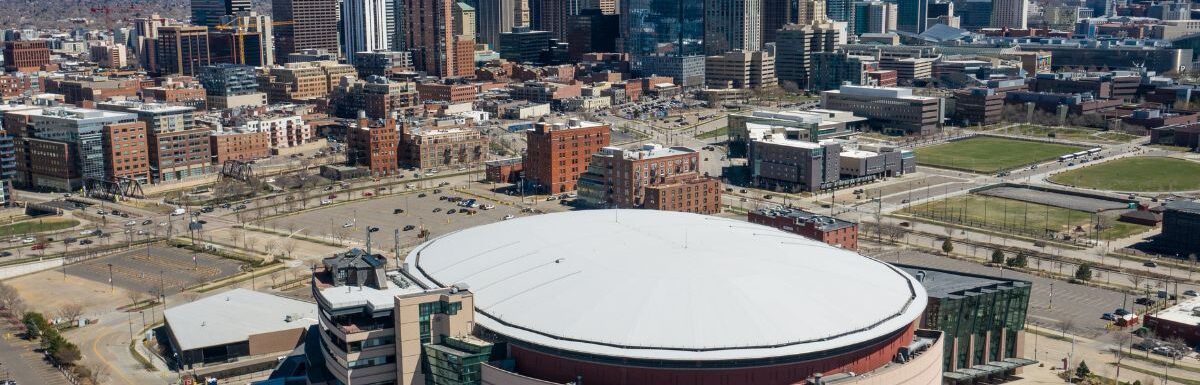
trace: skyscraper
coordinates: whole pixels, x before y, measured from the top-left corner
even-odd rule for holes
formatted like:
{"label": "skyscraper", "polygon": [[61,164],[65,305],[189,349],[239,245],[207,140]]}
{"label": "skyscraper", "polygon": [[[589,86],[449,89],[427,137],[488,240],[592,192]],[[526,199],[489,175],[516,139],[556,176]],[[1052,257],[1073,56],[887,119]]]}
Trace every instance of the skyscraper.
{"label": "skyscraper", "polygon": [[855,2],[852,9],[853,17],[850,24],[850,32],[859,35],[866,33],[884,33],[892,31],[896,29],[896,25],[897,13],[896,4],[876,0]]}
{"label": "skyscraper", "polygon": [[916,33],[920,33],[925,30],[928,11],[928,0],[898,0],[897,23],[897,29],[901,31]]}
{"label": "skyscraper", "polygon": [[515,0],[479,0],[476,10],[476,15],[478,26],[477,30],[479,42],[489,44],[494,50],[499,42],[499,35],[502,33],[511,32],[515,21],[515,13],[516,9]]}
{"label": "skyscraper", "polygon": [[997,28],[1024,29],[1028,27],[1028,0],[993,0],[992,5],[993,5],[991,26]]}
{"label": "skyscraper", "polygon": [[794,24],[786,26],[778,32],[776,44],[777,49],[776,58],[776,75],[781,83],[793,82],[798,89],[807,89],[811,63],[811,54],[815,52],[833,52],[839,37],[839,30],[830,23],[815,23],[808,25],[798,25]]}
{"label": "skyscraper", "polygon": [[231,15],[235,15],[242,12],[247,12],[251,10],[251,0],[191,0],[191,24],[209,27],[214,27],[220,25],[220,20],[222,16]]}
{"label": "skyscraper", "polygon": [[338,51],[337,0],[272,0],[272,17],[279,25],[274,26],[275,47],[276,51],[275,56],[276,60],[284,62],[289,54],[294,53],[307,49],[323,49],[334,53]]}
{"label": "skyscraper", "polygon": [[992,0],[965,0],[957,7],[960,18],[960,27],[972,31],[987,27],[991,24],[993,5]]}
{"label": "skyscraper", "polygon": [[850,21],[851,15],[851,0],[828,0],[825,5],[826,7],[826,14],[829,19],[846,22]]}
{"label": "skyscraper", "polygon": [[761,26],[762,0],[705,0],[705,27],[704,42],[706,55],[720,55],[733,50],[755,51],[761,49]]}
{"label": "skyscraper", "polygon": [[827,4],[825,0],[799,0],[798,4],[799,8],[797,22],[795,23],[802,25],[809,25],[815,23],[822,23],[829,19],[826,7]]}
{"label": "skyscraper", "polygon": [[776,41],[776,32],[785,25],[799,22],[798,21],[799,2],[795,0],[763,0],[761,20],[761,36],[763,44]]}
{"label": "skyscraper", "polygon": [[470,39],[474,39],[476,35],[476,12],[475,8],[464,2],[460,1],[454,4],[454,33],[461,38]]}
{"label": "skyscraper", "polygon": [[211,65],[208,30],[204,27],[194,26],[165,26],[158,29],[158,37],[155,44],[156,62],[153,72],[160,75],[166,75],[179,74],[191,76],[196,74],[202,66]]}
{"label": "skyscraper", "polygon": [[[422,71],[431,76],[446,77],[469,77],[474,75],[473,56],[475,40],[466,37],[455,35],[453,16],[453,0],[413,0],[402,2],[402,28],[405,39],[402,45],[412,52],[413,65],[417,71]],[[477,7],[476,16],[482,18],[481,10]],[[485,0],[479,3],[480,8],[489,1]]]}
{"label": "skyscraper", "polygon": [[353,61],[354,53],[366,51],[388,50],[390,34],[388,30],[387,21],[390,17],[387,6],[388,0],[345,0],[342,5],[342,34],[343,44],[342,51],[349,62]]}
{"label": "skyscraper", "polygon": [[686,87],[703,85],[704,61],[704,2],[691,0],[625,0],[620,2],[621,10],[621,36],[618,49],[631,54],[633,71],[642,75],[654,74],[673,77],[679,85]]}
{"label": "skyscraper", "polygon": [[535,3],[541,4],[539,8],[540,13],[538,29],[550,32],[552,37],[561,41],[565,41],[570,32],[570,22],[573,17],[580,14],[581,6],[581,0],[535,0],[530,4]]}

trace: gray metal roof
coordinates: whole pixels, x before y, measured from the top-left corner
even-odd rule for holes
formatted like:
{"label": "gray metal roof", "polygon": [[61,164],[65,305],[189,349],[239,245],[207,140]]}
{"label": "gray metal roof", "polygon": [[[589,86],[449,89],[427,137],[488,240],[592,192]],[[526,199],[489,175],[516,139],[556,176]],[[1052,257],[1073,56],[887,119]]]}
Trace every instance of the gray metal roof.
{"label": "gray metal roof", "polygon": [[239,288],[168,309],[164,313],[170,331],[179,345],[178,349],[183,351],[244,341],[253,335],[292,329],[301,329],[317,323],[316,304],[296,300]]}

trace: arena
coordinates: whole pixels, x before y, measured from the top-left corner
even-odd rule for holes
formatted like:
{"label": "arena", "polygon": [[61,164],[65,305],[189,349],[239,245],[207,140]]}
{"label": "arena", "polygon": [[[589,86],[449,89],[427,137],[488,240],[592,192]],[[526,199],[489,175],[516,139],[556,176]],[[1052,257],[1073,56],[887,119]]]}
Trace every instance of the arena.
{"label": "arena", "polygon": [[914,366],[908,353],[916,343],[928,347],[938,339],[916,331],[927,302],[926,292],[915,278],[884,262],[775,229],[724,218],[650,210],[591,210],[524,217],[449,233],[416,247],[406,258],[411,274],[428,286],[466,284],[475,295],[477,334],[505,346],[518,374],[555,383],[582,380],[589,384],[793,384],[816,376],[855,376],[861,384],[939,384],[941,379],[941,343],[921,354],[923,365]]}

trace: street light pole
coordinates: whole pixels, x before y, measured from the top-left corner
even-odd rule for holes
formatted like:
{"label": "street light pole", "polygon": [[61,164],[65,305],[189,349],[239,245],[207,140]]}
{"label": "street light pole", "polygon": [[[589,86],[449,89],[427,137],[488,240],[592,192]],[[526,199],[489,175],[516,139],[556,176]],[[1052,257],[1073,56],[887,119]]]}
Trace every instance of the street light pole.
{"label": "street light pole", "polygon": [[109,271],[109,272],[110,293],[115,292],[114,284],[113,279],[113,264],[109,263],[107,264]]}

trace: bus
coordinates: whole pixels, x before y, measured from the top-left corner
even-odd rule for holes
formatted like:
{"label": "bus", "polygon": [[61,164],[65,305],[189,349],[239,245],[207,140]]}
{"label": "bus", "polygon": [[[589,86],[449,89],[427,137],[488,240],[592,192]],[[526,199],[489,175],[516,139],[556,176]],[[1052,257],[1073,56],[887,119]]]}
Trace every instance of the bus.
{"label": "bus", "polygon": [[1092,155],[1099,153],[1102,149],[1098,147],[1096,148],[1094,148],[1087,150],[1087,154]]}
{"label": "bus", "polygon": [[1058,158],[1058,162],[1062,162],[1075,158],[1075,154],[1066,154],[1068,155],[1063,155]]}

